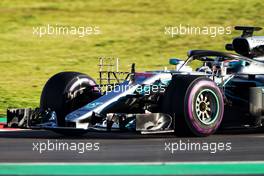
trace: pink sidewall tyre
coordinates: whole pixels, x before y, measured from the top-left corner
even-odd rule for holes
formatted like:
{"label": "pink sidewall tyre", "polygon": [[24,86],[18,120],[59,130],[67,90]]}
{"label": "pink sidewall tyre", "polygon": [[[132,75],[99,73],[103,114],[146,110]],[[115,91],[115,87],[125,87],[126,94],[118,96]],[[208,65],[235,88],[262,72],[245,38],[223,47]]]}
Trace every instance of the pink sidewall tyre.
{"label": "pink sidewall tyre", "polygon": [[195,135],[200,136],[207,136],[214,133],[219,127],[221,123],[223,116],[224,110],[224,106],[223,97],[221,91],[217,85],[212,81],[208,79],[202,78],[204,79],[199,79],[194,81],[188,88],[185,96],[184,105],[184,110],[185,120],[190,129]]}
{"label": "pink sidewall tyre", "polygon": [[223,94],[220,88],[210,79],[203,76],[185,75],[177,75],[173,77],[173,78],[165,92],[163,99],[162,105],[162,109],[163,113],[167,113],[173,115],[175,118],[175,129],[176,135],[185,136],[208,136],[216,132],[220,125],[223,119],[224,107]]}

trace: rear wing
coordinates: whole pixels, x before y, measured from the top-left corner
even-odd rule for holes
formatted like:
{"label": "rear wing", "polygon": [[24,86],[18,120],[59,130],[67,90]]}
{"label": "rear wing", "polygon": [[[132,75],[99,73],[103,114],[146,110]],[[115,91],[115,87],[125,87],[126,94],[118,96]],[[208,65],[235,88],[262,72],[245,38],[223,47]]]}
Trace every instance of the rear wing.
{"label": "rear wing", "polygon": [[243,26],[237,26],[236,25],[235,30],[242,31],[242,32],[241,36],[234,38],[232,44],[226,44],[226,49],[229,50],[234,51],[239,54],[243,56],[248,57],[253,59],[259,57],[264,57],[264,36],[253,36],[253,34],[255,31],[259,31],[263,28],[259,27]]}
{"label": "rear wing", "polygon": [[235,26],[235,28],[233,29],[240,31],[242,31],[242,33],[241,37],[245,38],[248,37],[252,37],[254,32],[255,31],[259,31],[263,29],[260,27],[245,26]]}

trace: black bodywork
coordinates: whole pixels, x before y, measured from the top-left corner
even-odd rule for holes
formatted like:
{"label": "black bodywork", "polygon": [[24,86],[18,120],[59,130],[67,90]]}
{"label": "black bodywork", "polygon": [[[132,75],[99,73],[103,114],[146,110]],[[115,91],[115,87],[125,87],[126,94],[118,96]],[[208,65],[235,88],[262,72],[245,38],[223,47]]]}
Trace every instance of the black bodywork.
{"label": "black bodywork", "polygon": [[[222,128],[227,127],[231,128],[238,127],[255,128],[262,127],[264,120],[264,54],[263,50],[264,42],[264,38],[259,37],[253,38],[253,32],[261,28],[249,27],[237,27],[234,29],[243,31],[242,35],[234,39],[232,44],[226,44],[227,50],[234,50],[237,54],[207,50],[192,50],[187,53],[188,57],[186,61],[174,59],[169,62],[177,66],[175,70],[167,70],[151,71],[139,73],[135,71],[135,65],[132,65],[131,71],[123,82],[118,82],[118,86],[129,86],[128,90],[119,90],[115,92],[116,86],[108,95],[107,91],[98,95],[98,88],[95,98],[82,103],[82,105],[64,113],[63,117],[58,116],[60,111],[48,107],[34,110],[28,109],[11,109],[7,111],[8,123],[9,126],[16,126],[24,128],[41,128],[55,130],[61,129],[66,130],[72,129],[99,130],[104,129],[108,131],[116,129],[120,130],[139,131],[143,133],[172,132],[185,125],[185,129],[179,131],[184,131],[189,127],[192,120],[186,119],[186,113],[193,107],[188,107],[186,102],[191,88],[195,89],[194,83],[208,82],[209,86],[205,85],[201,86],[197,91],[198,93],[193,97],[200,101],[199,95],[199,91],[206,90],[208,95],[212,91],[211,102],[215,95],[216,100],[214,104],[219,105],[219,112],[224,111],[223,116],[220,113],[218,121]],[[206,136],[215,132],[219,127],[212,122],[208,125],[205,120],[204,128],[205,132],[210,128],[213,130],[205,134],[196,132],[192,128],[190,131],[197,136]],[[196,108],[201,108],[203,113],[202,118],[212,116],[205,112],[205,108],[209,108],[208,112],[212,111],[212,107],[205,107],[206,100]],[[169,103],[171,95],[179,98],[180,103],[174,100]],[[98,85],[87,85],[88,90],[94,90]],[[84,100],[82,92],[76,87],[77,94]],[[179,93],[173,93],[172,84],[176,85],[175,91],[182,91]],[[198,61],[202,63],[201,65],[192,65],[192,61]],[[157,86],[156,91],[146,91],[154,86]],[[50,90],[44,88],[43,92],[50,92]],[[75,95],[76,92],[70,92],[69,95]],[[220,107],[222,100],[225,107]],[[201,110],[194,115],[196,121],[197,115]],[[176,107],[171,105],[172,103],[179,105]],[[141,91],[136,90],[141,85]],[[182,89],[176,87],[184,85]],[[179,121],[180,116],[185,116]],[[52,82],[53,76],[48,82]],[[61,73],[63,74],[69,75],[69,73]],[[81,90],[86,90],[84,86]],[[166,108],[166,106],[171,106],[171,108]],[[196,67],[195,71],[192,67]],[[193,99],[195,109],[195,102]]]}

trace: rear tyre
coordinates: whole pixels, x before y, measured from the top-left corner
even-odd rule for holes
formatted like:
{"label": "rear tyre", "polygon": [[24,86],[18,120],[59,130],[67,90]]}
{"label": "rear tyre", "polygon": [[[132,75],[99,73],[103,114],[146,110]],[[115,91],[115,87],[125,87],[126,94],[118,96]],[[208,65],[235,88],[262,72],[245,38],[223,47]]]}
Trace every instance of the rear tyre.
{"label": "rear tyre", "polygon": [[76,72],[61,72],[51,77],[47,82],[44,87],[41,95],[40,106],[40,111],[50,110],[55,111],[57,116],[57,120],[58,126],[65,126],[65,116],[71,112],[81,107],[99,97],[100,93],[97,85],[95,81],[90,77],[84,74]]}
{"label": "rear tyre", "polygon": [[180,135],[189,136],[207,136],[213,134],[218,128],[222,120],[223,116],[224,109],[224,105],[222,93],[218,86],[214,82],[208,78],[198,76],[182,75],[174,76],[166,91],[163,99],[162,108],[163,112],[171,114],[175,116],[175,130],[176,134]]}

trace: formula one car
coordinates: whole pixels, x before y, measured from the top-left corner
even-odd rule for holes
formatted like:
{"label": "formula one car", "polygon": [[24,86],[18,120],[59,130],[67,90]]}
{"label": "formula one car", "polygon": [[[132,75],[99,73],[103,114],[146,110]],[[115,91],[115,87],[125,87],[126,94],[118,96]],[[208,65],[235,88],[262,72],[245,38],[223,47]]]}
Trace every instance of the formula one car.
{"label": "formula one car", "polygon": [[213,134],[221,127],[238,127],[257,128],[262,126],[264,122],[264,36],[253,36],[253,32],[262,29],[258,27],[244,27],[238,26],[234,28],[243,32],[241,36],[234,39],[232,44],[226,44],[226,49],[234,51],[238,54],[206,50],[189,50],[187,60],[183,61],[179,59],[170,59],[170,64],[175,65],[176,70],[167,70],[136,72],[134,63],[126,79],[110,86],[104,92],[101,86],[96,84],[95,80],[85,74],[74,72],[63,72],[55,75],[49,79],[43,89],[40,102],[40,108],[34,109],[8,109],[7,114],[8,125],[22,128],[41,129],[47,129],[62,133],[69,134],[75,131],[81,132],[96,131],[130,131],[141,132],[141,134],[174,132],[179,135],[207,136]]}

